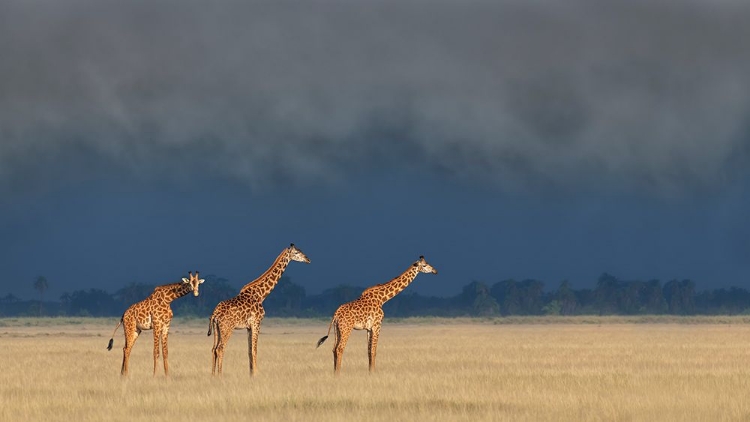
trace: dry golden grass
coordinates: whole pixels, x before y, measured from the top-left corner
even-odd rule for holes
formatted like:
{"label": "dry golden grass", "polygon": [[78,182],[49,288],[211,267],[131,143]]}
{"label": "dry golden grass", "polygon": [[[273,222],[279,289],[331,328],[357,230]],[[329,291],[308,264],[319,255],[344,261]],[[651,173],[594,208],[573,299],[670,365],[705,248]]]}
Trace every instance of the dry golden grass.
{"label": "dry golden grass", "polygon": [[315,341],[325,334],[328,321],[266,321],[259,345],[260,374],[253,379],[248,376],[246,333],[237,330],[228,347],[223,378],[211,378],[211,338],[206,337],[206,321],[174,320],[170,337],[171,378],[152,377],[152,339],[150,331],[141,336],[131,358],[131,375],[123,380],[119,375],[123,338],[120,330],[115,337],[115,348],[109,353],[105,346],[117,320],[0,320],[0,421],[90,421],[267,420],[292,421],[497,420],[520,421],[599,420],[612,421],[649,420],[750,420],[750,326],[735,318],[716,324],[670,324],[594,323],[580,323],[494,325],[492,321],[408,321],[385,325],[381,334],[376,375],[367,374],[366,333],[354,332],[344,355],[343,374],[336,379],[332,373],[331,339],[316,350]]}

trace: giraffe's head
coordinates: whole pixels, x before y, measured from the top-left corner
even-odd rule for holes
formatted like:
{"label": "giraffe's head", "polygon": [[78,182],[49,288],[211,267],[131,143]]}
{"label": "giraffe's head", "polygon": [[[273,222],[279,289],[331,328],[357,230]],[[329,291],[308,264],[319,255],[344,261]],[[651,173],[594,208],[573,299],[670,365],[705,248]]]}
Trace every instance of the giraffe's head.
{"label": "giraffe's head", "polygon": [[430,273],[437,274],[437,270],[428,263],[425,261],[424,256],[420,256],[419,260],[416,261],[412,266],[417,267],[418,271],[422,272],[423,273]]}
{"label": "giraffe's head", "polygon": [[309,263],[311,262],[309,258],[298,248],[292,243],[288,249],[290,257],[290,259],[296,261],[305,263]]}
{"label": "giraffe's head", "polygon": [[189,271],[189,278],[182,278],[183,283],[186,283],[190,284],[191,290],[195,296],[199,296],[199,284],[203,283],[205,280],[199,278],[199,273],[197,270],[194,275]]}

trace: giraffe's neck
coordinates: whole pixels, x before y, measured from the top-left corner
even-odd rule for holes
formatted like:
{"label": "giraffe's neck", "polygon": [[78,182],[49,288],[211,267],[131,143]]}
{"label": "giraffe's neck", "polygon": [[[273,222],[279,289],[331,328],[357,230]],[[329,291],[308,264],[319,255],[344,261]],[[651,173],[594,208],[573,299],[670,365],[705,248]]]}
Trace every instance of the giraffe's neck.
{"label": "giraffe's neck", "polygon": [[174,300],[181,297],[191,293],[192,289],[190,284],[183,282],[178,282],[176,283],[160,286],[155,289],[154,295],[159,297],[159,298],[167,303],[171,303]]}
{"label": "giraffe's neck", "polygon": [[261,301],[267,297],[276,285],[284,272],[290,261],[290,257],[287,249],[285,248],[270,267],[263,274],[253,281],[245,285],[240,291],[240,293],[244,293],[252,291],[257,297]]}
{"label": "giraffe's neck", "polygon": [[388,282],[371,287],[367,289],[362,293],[362,297],[366,296],[378,300],[381,305],[394,297],[408,286],[415,278],[418,274],[418,267],[411,266],[406,271],[399,276]]}

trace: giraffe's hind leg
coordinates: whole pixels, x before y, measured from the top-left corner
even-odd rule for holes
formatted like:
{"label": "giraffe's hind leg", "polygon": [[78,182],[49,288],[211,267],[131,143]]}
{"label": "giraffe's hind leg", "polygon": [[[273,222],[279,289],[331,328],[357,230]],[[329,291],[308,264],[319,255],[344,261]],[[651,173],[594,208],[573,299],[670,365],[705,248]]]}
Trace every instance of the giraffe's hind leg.
{"label": "giraffe's hind leg", "polygon": [[353,328],[349,325],[345,325],[337,321],[335,325],[335,330],[336,340],[333,351],[334,359],[334,373],[339,374],[340,372],[343,353],[347,342]]}
{"label": "giraffe's hind leg", "polygon": [[162,329],[163,329],[161,325],[153,324],[153,336],[154,340],[153,353],[153,360],[154,364],[153,369],[153,374],[155,377],[157,370],[160,351],[159,350]]}
{"label": "giraffe's hind leg", "polygon": [[380,324],[375,324],[370,331],[368,329],[368,350],[369,366],[369,370],[371,373],[375,371],[375,360],[380,328],[381,328]]}
{"label": "giraffe's hind leg", "polygon": [[125,340],[125,344],[123,348],[123,360],[121,370],[121,375],[127,375],[128,371],[129,361],[130,355],[135,342],[141,332],[141,330],[136,327],[135,324],[130,324],[126,322],[124,325]]}
{"label": "giraffe's hind leg", "polygon": [[[220,336],[219,331],[218,325],[213,326],[213,332],[214,338],[213,336],[212,359],[212,375],[216,374],[217,361],[218,357],[217,350],[218,341]],[[211,324],[215,324],[212,321]]]}
{"label": "giraffe's hind leg", "polygon": [[220,326],[216,328],[218,328],[220,333],[219,342],[216,349],[217,355],[217,368],[218,374],[222,373],[223,366],[223,362],[225,347],[229,340],[233,332],[233,327],[229,326],[220,327]]}

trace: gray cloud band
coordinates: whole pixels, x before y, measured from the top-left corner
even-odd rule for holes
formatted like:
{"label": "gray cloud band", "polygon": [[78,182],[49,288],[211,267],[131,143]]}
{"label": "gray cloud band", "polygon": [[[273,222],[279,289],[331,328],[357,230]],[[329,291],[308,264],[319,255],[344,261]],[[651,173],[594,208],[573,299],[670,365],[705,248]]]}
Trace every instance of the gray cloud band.
{"label": "gray cloud band", "polygon": [[43,182],[64,173],[86,174],[112,167],[150,177],[178,174],[190,162],[261,189],[283,182],[316,184],[339,179],[354,171],[381,166],[413,166],[452,177],[481,180],[507,190],[546,189],[644,189],[659,194],[720,187],[747,165],[750,121],[750,25],[750,3],[729,1],[717,2],[565,2],[398,1],[362,2],[120,2],[84,0],[64,2],[2,2],[0,15],[0,188],[8,189],[24,180]]}

